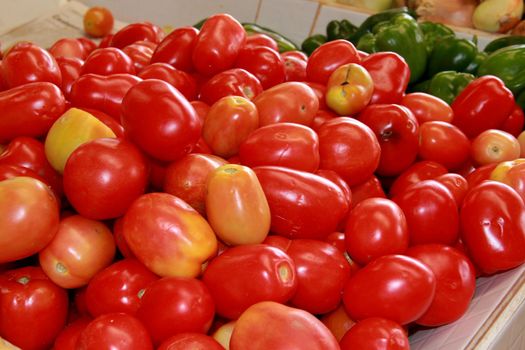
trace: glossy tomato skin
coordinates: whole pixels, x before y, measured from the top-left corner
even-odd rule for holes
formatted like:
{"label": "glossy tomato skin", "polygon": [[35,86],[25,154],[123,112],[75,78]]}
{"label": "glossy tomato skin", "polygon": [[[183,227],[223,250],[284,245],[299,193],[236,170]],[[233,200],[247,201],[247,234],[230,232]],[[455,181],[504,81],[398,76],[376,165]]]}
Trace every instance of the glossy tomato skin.
{"label": "glossy tomato skin", "polygon": [[415,117],[409,109],[399,105],[393,104],[374,104],[368,106],[359,114],[358,119],[373,130],[381,147],[381,154],[379,164],[376,170],[377,174],[385,176],[392,176],[397,175],[408,168],[416,159],[418,152],[418,146],[419,126]]}
{"label": "glossy tomato skin", "polygon": [[202,125],[196,114],[195,110],[181,93],[166,82],[152,79],[140,82],[131,88],[123,99],[121,109],[121,120],[127,137],[145,153],[161,161],[172,161],[180,158],[191,151],[199,139]]}
{"label": "glossy tomato skin", "polygon": [[426,93],[418,92],[406,94],[401,101],[401,105],[402,105],[410,109],[420,124],[431,121],[441,121],[451,123],[454,117],[454,113],[451,107],[443,100],[435,96]]}
{"label": "glossy tomato skin", "polygon": [[46,350],[52,345],[56,337],[65,325],[68,309],[68,297],[66,291],[55,284],[47,278],[41,268],[30,266],[7,271],[0,275],[0,321],[0,336],[22,349],[33,350]]}
{"label": "glossy tomato skin", "polygon": [[287,82],[275,86],[257,95],[253,101],[257,107],[259,114],[259,125],[263,126],[275,123],[286,122],[292,122],[309,126],[312,122],[319,108],[319,102],[313,90],[306,84],[299,82]]}
{"label": "glossy tomato skin", "polygon": [[368,198],[375,198],[373,197],[385,198],[387,197],[380,181],[376,176],[372,176],[361,183],[350,188],[352,193],[352,208],[362,201]]}
{"label": "glossy tomato skin", "polygon": [[325,326],[329,329],[339,342],[345,334],[355,323],[348,315],[342,302],[336,309],[326,314],[322,315],[320,319]]}
{"label": "glossy tomato skin", "polygon": [[30,177],[14,177],[0,182],[0,225],[3,229],[0,235],[0,243],[3,248],[0,252],[0,263],[15,261],[35,254],[47,245],[54,237],[58,228],[59,216],[59,210],[57,201],[53,193],[45,183]]}
{"label": "glossy tomato skin", "polygon": [[57,86],[48,82],[39,82],[37,83],[30,83],[0,92],[0,109],[2,112],[0,116],[0,144],[4,144],[18,136],[22,136],[39,137],[44,135],[55,121],[61,116],[65,109],[65,97]]}
{"label": "glossy tomato skin", "polygon": [[326,122],[319,128],[318,132],[320,148],[320,168],[325,169],[334,170],[351,186],[361,183],[370,177],[378,167],[380,160],[381,150],[380,145],[374,133],[368,126],[361,122],[348,117],[341,117]]}
{"label": "glossy tomato skin", "polygon": [[286,78],[284,63],[281,57],[277,51],[267,47],[261,46],[254,47],[244,47],[239,51],[235,64],[235,67],[245,69],[255,75],[261,83],[263,89],[267,89],[278,84],[285,82]]}
{"label": "glossy tomato skin", "polygon": [[81,42],[76,39],[70,38],[63,38],[56,41],[47,51],[56,59],[60,57],[75,58],[83,60],[87,57],[86,51],[84,47]]}
{"label": "glossy tomato skin", "polygon": [[121,217],[134,200],[144,193],[148,180],[148,167],[145,159],[137,147],[127,140],[115,138],[101,138],[86,143],[78,147],[69,157],[65,167],[63,176],[64,182],[64,191],[69,201],[78,213],[88,218],[99,220]]}
{"label": "glossy tomato skin", "polygon": [[198,333],[179,333],[165,340],[156,350],[184,350],[188,349],[197,350],[223,350],[224,348],[221,344],[211,337],[207,335]]}
{"label": "glossy tomato skin", "polygon": [[356,323],[343,337],[340,342],[341,350],[362,349],[389,350],[409,350],[410,346],[408,337],[404,329],[397,323],[386,318],[374,317],[370,317],[362,320]]}
{"label": "glossy tomato skin", "polygon": [[53,350],[75,350],[77,342],[81,332],[85,329],[92,319],[87,317],[82,317],[70,323],[58,334],[53,345]]}
{"label": "glossy tomato skin", "polygon": [[277,43],[274,39],[269,36],[265,34],[259,33],[249,33],[246,38],[246,40],[245,44],[243,48],[262,46],[264,46],[278,52],[279,51]]}
{"label": "glossy tomato skin", "polygon": [[144,68],[150,64],[151,57],[153,53],[153,49],[145,45],[140,44],[140,42],[138,42],[127,46],[122,49],[123,52],[129,56],[133,63],[136,73],[140,73]]}
{"label": "glossy tomato skin", "polygon": [[128,25],[116,32],[112,38],[110,46],[115,47],[121,49],[138,41],[144,41],[151,42],[157,45],[164,37],[164,33],[161,28],[151,23],[147,22],[138,22],[136,23],[132,23]]}
{"label": "glossy tomato skin", "polygon": [[80,76],[80,72],[84,61],[78,58],[70,57],[57,57],[56,60],[61,72],[62,78],[62,83],[60,87],[65,97],[69,97],[71,91],[71,87],[75,80]]}
{"label": "glossy tomato skin", "polygon": [[293,296],[297,289],[297,280],[296,267],[292,259],[282,250],[263,244],[252,244],[233,247],[228,249],[211,261],[204,272],[202,280],[209,290],[214,300],[217,314],[228,319],[236,319],[250,306],[259,302],[269,300],[281,303],[285,303]]}
{"label": "glossy tomato skin", "polygon": [[202,27],[196,40],[192,55],[193,64],[197,71],[206,76],[210,76],[225,70],[232,68],[240,50],[244,45],[246,38],[246,32],[240,23],[234,18],[228,14],[220,13],[207,18]]}
{"label": "glossy tomato skin", "polygon": [[212,297],[205,284],[199,280],[191,278],[166,277],[150,284],[145,290],[141,300],[140,305],[137,311],[137,318],[141,320],[146,327],[152,338],[154,343],[158,345],[170,337],[179,333],[189,332],[206,333],[209,329],[212,323],[215,313],[215,309]]}
{"label": "glossy tomato skin", "polygon": [[340,221],[344,218],[348,211],[350,204],[339,186],[329,180],[317,175],[283,167],[267,166],[253,168],[262,186],[270,207],[271,217],[271,232],[291,239],[298,238],[324,239],[328,235],[336,230]]}
{"label": "glossy tomato skin", "polygon": [[521,107],[517,103],[512,112],[501,126],[500,129],[509,133],[517,138],[524,129],[525,123],[525,115]]}
{"label": "glossy tomato skin", "polygon": [[48,82],[60,87],[62,78],[59,67],[55,59],[49,52],[38,46],[33,44],[27,43],[28,44],[15,45],[2,60],[2,71],[3,81],[7,88],[11,88],[33,82]]}
{"label": "glossy tomato skin", "polygon": [[481,183],[486,180],[489,180],[494,169],[497,167],[498,163],[491,163],[493,164],[489,164],[476,168],[471,172],[467,174],[466,179],[468,183],[469,189],[471,189],[475,187]]}
{"label": "glossy tomato skin", "polygon": [[341,176],[336,173],[335,171],[323,169],[319,169],[314,173],[331,181],[339,187],[342,191],[348,203],[352,204],[353,203],[352,192],[350,188],[347,183],[343,180]]}
{"label": "glossy tomato skin", "polygon": [[250,100],[254,99],[258,95],[263,91],[262,85],[255,75],[241,68],[234,68],[220,72],[205,82],[201,88],[199,99],[209,105],[212,105],[221,98],[227,96],[231,95],[244,97]]}
{"label": "glossy tomato skin", "polygon": [[435,180],[441,183],[447,187],[454,197],[454,198],[459,209],[460,208],[464,198],[468,191],[468,183],[466,179],[460,175],[455,173],[448,173],[437,177]]}
{"label": "glossy tomato skin", "polygon": [[160,62],[169,64],[175,68],[188,72],[193,72],[192,52],[195,45],[199,30],[193,27],[181,27],[176,29],[166,36],[159,44],[155,50],[151,58],[151,63],[155,63]]}
{"label": "glossy tomato skin", "polygon": [[268,125],[259,128],[251,133],[241,144],[239,150],[239,156],[242,164],[252,167],[264,165],[268,165],[281,166],[303,171],[312,172],[316,171],[319,167],[320,160],[319,153],[319,140],[317,134],[310,128],[299,124],[282,122]]}
{"label": "glossy tomato skin", "polygon": [[306,72],[308,81],[314,82],[322,84],[326,84],[331,74],[339,67],[345,64],[352,63],[359,63],[361,60],[354,45],[350,41],[339,39],[322,44],[312,52],[307,62]]}
{"label": "glossy tomato skin", "polygon": [[485,274],[491,274],[501,271],[507,270],[520,265],[525,261],[525,205],[520,197],[510,186],[494,181],[486,181],[470,189],[465,198],[461,210],[461,237],[475,265]]}
{"label": "glossy tomato skin", "polygon": [[297,57],[289,56],[281,56],[284,64],[285,76],[285,81],[306,81],[307,78],[306,73],[306,69],[307,63],[302,59]]}
{"label": "glossy tomato skin", "polygon": [[[352,319],[359,320],[371,317],[383,317],[404,325],[414,321],[423,315],[430,305],[435,295],[436,283],[436,278],[431,269],[416,259],[401,255],[385,255],[374,260],[355,273],[348,281],[343,291],[343,299],[346,310]],[[395,285],[395,288],[389,287]]]}
{"label": "glossy tomato skin", "polygon": [[124,138],[124,129],[120,123],[120,121],[101,111],[94,109],[82,107],[83,108],[78,108],[85,111],[89,113],[110,128],[117,138]]}
{"label": "glossy tomato skin", "polygon": [[86,59],[81,70],[81,75],[88,74],[90,73],[105,76],[115,74],[135,74],[136,72],[133,62],[127,54],[121,50],[113,47],[106,48],[100,48],[93,51]]}
{"label": "glossy tomato skin", "polygon": [[439,326],[453,322],[459,319],[466,311],[474,294],[475,288],[475,271],[474,267],[470,261],[464,254],[452,247],[438,244],[431,244],[427,245],[420,245],[409,248],[406,255],[417,259],[428,266],[433,272],[436,277],[436,291],[435,296],[429,308],[416,322],[421,325],[434,327]]}
{"label": "glossy tomato skin", "polygon": [[347,222],[345,232],[345,242],[346,250],[350,257],[359,264],[365,265],[368,263],[381,256],[391,254],[403,254],[408,247],[409,241],[409,234],[407,222],[404,214],[401,208],[393,201],[383,198],[368,198],[356,205],[354,209],[350,212]]}
{"label": "glossy tomato skin", "polygon": [[433,179],[444,174],[448,173],[447,169],[442,165],[438,163],[431,161],[418,161],[412,165],[397,177],[390,187],[389,196],[393,197],[402,192],[409,186],[420,182],[426,180]]}
{"label": "glossy tomato skin", "polygon": [[474,163],[480,165],[484,165],[492,163],[499,163],[507,161],[512,161],[520,157],[521,148],[518,140],[513,135],[498,129],[489,129],[480,133],[472,140],[471,147],[471,157]]}
{"label": "glossy tomato skin", "polygon": [[88,310],[91,315],[95,317],[108,313],[123,312],[134,316],[140,304],[142,294],[148,286],[159,278],[136,259],[131,258],[118,261],[97,273],[90,281],[86,290],[86,301]]}
{"label": "glossy tomato skin", "polygon": [[154,63],[145,67],[138,75],[141,79],[159,79],[167,82],[179,90],[189,102],[196,99],[197,95],[197,84],[194,78],[189,74],[181,70],[179,70],[166,63]]}
{"label": "glossy tomato skin", "polygon": [[217,247],[217,242],[215,234],[205,219],[189,205],[182,200],[172,195],[165,193],[149,193],[143,195],[134,201],[124,216],[123,229],[124,237],[132,251],[141,262],[153,272],[161,276],[197,277],[201,271],[201,265],[216,253]]}
{"label": "glossy tomato skin", "polygon": [[153,350],[153,345],[149,335],[143,324],[136,317],[123,313],[112,313],[102,315],[92,320],[80,334],[77,342],[76,349],[79,350],[99,349],[126,350],[138,349],[145,350]]}
{"label": "glossy tomato skin", "polygon": [[[290,307],[271,301],[265,301],[253,305],[242,314],[237,321],[230,340],[230,350],[237,350],[248,349],[256,350],[277,349],[281,350],[288,349],[316,350],[339,349],[336,339],[326,327],[315,317],[306,311]],[[267,325],[261,328],[261,324]]]}

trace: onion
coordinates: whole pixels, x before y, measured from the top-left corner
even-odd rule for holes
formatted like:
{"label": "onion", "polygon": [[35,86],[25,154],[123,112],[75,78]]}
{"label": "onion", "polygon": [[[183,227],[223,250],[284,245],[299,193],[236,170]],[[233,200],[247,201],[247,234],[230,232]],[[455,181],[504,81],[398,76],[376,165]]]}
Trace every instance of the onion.
{"label": "onion", "polygon": [[463,27],[473,27],[472,16],[475,9],[478,4],[478,0],[409,0],[408,2],[410,7],[415,9],[417,14],[421,20],[431,21]]}

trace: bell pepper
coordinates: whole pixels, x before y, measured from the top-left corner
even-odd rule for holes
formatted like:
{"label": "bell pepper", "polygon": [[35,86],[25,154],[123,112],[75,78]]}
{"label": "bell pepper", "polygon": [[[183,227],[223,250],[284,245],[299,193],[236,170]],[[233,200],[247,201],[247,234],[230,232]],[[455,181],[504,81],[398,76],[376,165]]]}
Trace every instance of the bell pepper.
{"label": "bell pepper", "polygon": [[484,51],[485,52],[490,54],[491,53],[499,49],[510,46],[514,45],[518,45],[525,44],[525,36],[519,35],[508,35],[510,36],[506,36],[495,39],[490,42],[485,46]]}
{"label": "bell pepper", "polygon": [[427,60],[427,51],[424,36],[416,20],[406,13],[401,13],[396,15],[388,21],[382,22],[376,25],[371,33],[364,35],[359,41],[357,45],[358,49],[370,53],[382,51],[390,51],[398,53],[405,59],[409,66],[411,71],[410,84],[419,80],[425,71]]}
{"label": "bell pepper", "polygon": [[445,71],[438,73],[431,78],[425,92],[440,98],[450,105],[466,86],[475,79],[474,75],[467,73],[463,73],[452,71]]}
{"label": "bell pepper", "polygon": [[268,35],[276,41],[278,46],[279,52],[283,52],[290,51],[299,50],[299,48],[296,44],[286,37],[279,33],[273,30],[259,25],[254,23],[242,23],[242,25],[248,34],[251,33],[256,33]]}
{"label": "bell pepper", "polygon": [[308,56],[318,47],[327,42],[327,38],[325,35],[321,34],[316,34],[309,37],[308,37],[302,42],[301,46],[301,50],[307,54]]}
{"label": "bell pepper", "polygon": [[475,58],[478,51],[475,43],[467,39],[461,39],[454,36],[450,36],[441,39],[435,43],[432,53],[429,58],[428,65],[427,75],[432,76],[442,71],[448,71],[450,70],[460,72],[464,71]]}
{"label": "bell pepper", "polygon": [[427,21],[419,23],[419,26],[424,35],[426,44],[427,52],[429,56],[430,56],[434,48],[436,42],[447,37],[455,36],[454,31],[445,25],[440,23]]}
{"label": "bell pepper", "polygon": [[487,52],[482,51],[478,51],[473,61],[470,62],[470,63],[464,70],[465,73],[469,73],[475,75],[476,75],[479,68],[481,64],[485,61],[488,56]]}
{"label": "bell pepper", "polygon": [[523,45],[515,45],[506,47],[498,50],[490,54],[480,66],[477,72],[479,76],[484,75],[494,75],[502,79],[507,87],[517,96],[525,89],[525,44]]}
{"label": "bell pepper", "polygon": [[357,31],[357,27],[348,20],[344,19],[342,20],[333,20],[328,23],[326,30],[327,36],[327,41],[331,41],[339,39],[348,39],[351,35]]}

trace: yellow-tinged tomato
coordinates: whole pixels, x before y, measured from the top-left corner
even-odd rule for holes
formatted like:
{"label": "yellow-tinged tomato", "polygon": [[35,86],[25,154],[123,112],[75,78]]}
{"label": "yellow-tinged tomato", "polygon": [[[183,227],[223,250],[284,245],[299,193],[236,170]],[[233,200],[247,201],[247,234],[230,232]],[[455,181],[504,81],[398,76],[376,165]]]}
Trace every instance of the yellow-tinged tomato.
{"label": "yellow-tinged tomato", "polygon": [[371,100],[374,88],[373,80],[367,70],[360,65],[353,63],[349,63],[338,68],[332,73],[327,83],[327,88],[325,97],[327,106],[338,114],[346,116],[356,114],[365,108]]}
{"label": "yellow-tinged tomato", "polygon": [[45,142],[45,153],[47,158],[50,163],[58,172],[63,173],[66,162],[69,157],[74,150],[81,145],[89,141],[100,138],[115,138],[116,136],[111,129],[94,116],[87,112],[76,108],[72,108],[67,111],[53,124],[48,133]]}
{"label": "yellow-tinged tomato", "polygon": [[85,218],[79,215],[74,215],[65,218],[61,221],[56,235],[48,246],[39,252],[40,265],[50,279],[62,288],[77,288],[86,285],[95,274],[110,264],[114,257],[116,250],[114,239],[110,229],[102,222]]}
{"label": "yellow-tinged tomato", "polygon": [[509,184],[506,180],[509,170],[515,166],[522,163],[525,163],[525,158],[517,158],[517,159],[509,161],[502,162],[497,165],[491,173],[490,176],[490,180],[498,181]]}
{"label": "yellow-tinged tomato", "polygon": [[212,335],[212,337],[226,349],[229,349],[229,346],[232,333],[235,327],[236,322],[235,320],[224,324],[217,329]]}
{"label": "yellow-tinged tomato", "polygon": [[520,145],[520,157],[525,158],[525,131],[524,131],[520,133],[517,138]]}
{"label": "yellow-tinged tomato", "polygon": [[339,342],[344,335],[356,322],[350,318],[345,309],[343,303],[336,309],[328,313],[323,315],[320,319],[323,323],[332,333]]}
{"label": "yellow-tinged tomato", "polygon": [[109,34],[113,28],[114,22],[114,18],[110,10],[106,8],[102,7],[93,7],[88,9],[84,15],[83,20],[83,26],[85,33],[93,37],[98,38],[105,36]]}
{"label": "yellow-tinged tomato", "polygon": [[215,169],[210,175],[207,182],[206,211],[208,220],[217,235],[221,240],[230,245],[254,244],[263,242],[269,231],[271,218],[269,206],[261,185],[253,170],[246,166],[234,164],[226,164]]}
{"label": "yellow-tinged tomato", "polygon": [[489,129],[482,132],[473,139],[471,145],[471,155],[474,162],[479,165],[484,165],[488,164],[514,160],[520,157],[520,145],[518,140],[511,134],[501,130],[495,129]]}

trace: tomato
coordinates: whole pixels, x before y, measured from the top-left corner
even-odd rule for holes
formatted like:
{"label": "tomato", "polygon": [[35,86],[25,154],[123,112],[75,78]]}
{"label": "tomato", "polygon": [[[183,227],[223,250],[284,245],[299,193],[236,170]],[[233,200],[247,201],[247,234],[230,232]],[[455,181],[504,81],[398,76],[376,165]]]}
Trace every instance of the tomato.
{"label": "tomato", "polygon": [[[137,42],[127,46],[122,49],[123,52],[129,56],[133,63],[135,70],[135,72],[140,73],[144,68],[150,64],[150,61],[153,54],[153,49],[145,45],[140,44],[143,43],[141,42]],[[144,43],[150,43],[148,42],[143,42]]]}
{"label": "tomato", "polygon": [[88,73],[106,76],[114,74],[135,74],[135,67],[130,57],[123,51],[114,47],[109,47],[107,48],[100,48],[95,50],[86,58],[81,70],[81,75],[90,74]]}
{"label": "tomato", "polygon": [[315,173],[315,174],[327,179],[331,181],[339,187],[342,191],[348,203],[351,204],[353,199],[352,196],[352,192],[350,188],[347,183],[343,180],[341,176],[336,173],[335,171],[323,169],[318,169]]}
{"label": "tomato", "polygon": [[494,181],[486,181],[470,189],[465,198],[461,210],[461,237],[474,264],[485,274],[492,274],[519,266],[525,262],[525,205],[520,196],[510,186]]}
{"label": "tomato", "polygon": [[339,349],[336,339],[326,327],[314,316],[306,311],[290,307],[275,302],[268,301],[255,304],[246,310],[237,321],[231,337],[230,350],[238,350],[247,349],[256,350],[279,349],[324,350],[331,349]]}
{"label": "tomato", "polygon": [[[327,88],[326,85],[318,84],[320,83],[310,82],[307,81],[303,83],[307,85],[315,92],[313,93],[317,96],[319,103],[319,109],[317,110],[327,110],[326,99],[325,97]],[[333,116],[337,116],[338,115],[332,112]]]}
{"label": "tomato", "polygon": [[60,57],[74,58],[82,60],[86,58],[87,56],[84,46],[77,39],[71,38],[63,38],[56,41],[47,51],[56,59]]}
{"label": "tomato", "polygon": [[54,237],[58,228],[59,216],[59,210],[57,201],[52,191],[42,181],[29,177],[17,177],[0,181],[0,228],[0,243],[3,248],[0,251],[0,263],[15,261],[33,255],[46,246]]}
{"label": "tomato", "polygon": [[83,28],[86,33],[90,36],[97,38],[103,37],[107,35],[112,31],[114,23],[114,19],[112,14],[110,10],[104,7],[91,7],[85,12],[83,19]]}
{"label": "tomato", "polygon": [[97,48],[105,48],[110,47],[112,39],[113,39],[114,34],[109,34],[105,36],[100,40],[98,45]]}
{"label": "tomato", "polygon": [[79,37],[75,39],[82,44],[86,57],[94,50],[96,49],[98,45],[92,40],[88,38],[84,37]]}
{"label": "tomato", "polygon": [[146,161],[138,149],[131,143],[123,139],[103,138],[82,144],[68,158],[64,171],[64,191],[68,200],[79,214],[92,219],[101,220],[120,217],[124,213],[134,200],[144,193],[148,180],[148,170]]}
{"label": "tomato", "polygon": [[350,317],[355,320],[360,320],[372,317],[380,317],[389,319],[403,325],[413,322],[422,316],[431,304],[435,294],[436,286],[436,277],[430,268],[416,259],[401,255],[384,255],[374,260],[355,273],[348,281],[343,290],[343,299],[345,307]]}
{"label": "tomato", "polygon": [[158,345],[170,337],[177,334],[188,332],[206,333],[209,329],[212,323],[215,313],[214,303],[209,291],[205,284],[199,280],[192,278],[165,277],[150,284],[145,290],[141,300],[140,305],[137,311],[137,318],[141,320],[146,327],[155,344]]}
{"label": "tomato", "polygon": [[386,198],[386,195],[379,180],[376,176],[372,176],[360,184],[351,187],[352,199],[352,208],[365,199],[377,197],[382,198]]}
{"label": "tomato", "polygon": [[315,49],[310,56],[307,62],[306,73],[309,81],[326,85],[333,72],[341,66],[350,63],[359,63],[361,60],[354,45],[347,40],[339,39],[324,43]]}
{"label": "tomato", "polygon": [[39,252],[39,262],[46,274],[58,285],[64,288],[77,288],[86,285],[93,276],[112,262],[116,249],[112,234],[108,227],[101,222],[84,218],[78,214],[62,219],[55,236],[49,244]]}
{"label": "tomato", "polygon": [[192,55],[193,64],[197,71],[206,76],[211,76],[228,69],[232,68],[237,58],[239,52],[244,45],[246,38],[246,32],[240,23],[230,15],[222,13],[209,16],[202,26],[196,40]]}
{"label": "tomato", "polygon": [[192,76],[185,72],[172,67],[171,65],[164,63],[154,63],[145,67],[138,75],[141,79],[159,79],[167,82],[179,90],[184,96],[189,101],[195,100],[197,96],[197,84],[195,80]]}
{"label": "tomato", "polygon": [[281,54],[281,59],[283,60],[285,73],[285,82],[294,81],[299,81],[304,82],[307,78],[306,73],[306,69],[307,65],[306,61],[300,58],[292,56],[288,56],[286,57]]}
{"label": "tomato", "polygon": [[192,277],[198,276],[201,271],[201,265],[216,253],[217,247],[216,236],[206,220],[189,205],[182,200],[172,195],[165,193],[149,193],[143,195],[134,201],[124,216],[123,231],[125,239],[133,253],[148,269],[162,277],[167,276]]}
{"label": "tomato", "polygon": [[82,107],[78,109],[86,111],[99,120],[111,129],[117,138],[124,138],[124,129],[120,123],[120,121],[99,110],[88,108]]}
{"label": "tomato", "polygon": [[273,301],[283,303],[287,302],[296,292],[298,283],[296,267],[291,257],[281,250],[264,244],[249,244],[230,248],[210,261],[203,275],[202,280],[209,289],[214,301],[217,314],[228,319],[236,319],[250,306],[262,301]]}
{"label": "tomato", "polygon": [[276,41],[268,35],[260,33],[248,33],[245,44],[243,48],[255,47],[262,46],[267,47],[277,52],[279,51],[279,49]]}
{"label": "tomato", "polygon": [[350,212],[346,226],[345,233],[345,240],[346,250],[350,257],[359,264],[365,265],[377,258],[384,255],[393,254],[403,254],[408,247],[409,241],[409,232],[406,218],[401,208],[394,202],[390,200],[382,198],[370,198],[362,201]]}
{"label": "tomato", "polygon": [[524,112],[520,106],[516,104],[512,112],[500,127],[500,129],[511,134],[517,138],[523,130],[525,125],[525,116]]}
{"label": "tomato", "polygon": [[471,151],[471,155],[474,162],[480,165],[484,165],[492,163],[498,163],[506,161],[510,161],[520,157],[520,146],[519,142],[512,134],[496,129],[489,129],[480,133],[472,140]]}
{"label": "tomato", "polygon": [[156,350],[185,350],[189,349],[196,350],[223,350],[224,348],[215,340],[211,337],[203,334],[197,333],[180,333],[165,340]]}
{"label": "tomato", "polygon": [[151,42],[158,45],[164,37],[164,33],[161,28],[151,23],[147,22],[138,22],[129,24],[116,32],[112,38],[110,46],[122,49],[127,46],[139,41],[144,41]]}
{"label": "tomato", "polygon": [[25,350],[46,350],[52,345],[55,339],[65,325],[68,309],[68,297],[66,291],[56,285],[46,277],[41,268],[28,266],[4,272],[0,277],[0,315],[0,336],[15,345]]}
{"label": "tomato", "polygon": [[18,136],[40,137],[46,134],[53,123],[61,116],[65,109],[65,99],[61,91],[56,85],[46,82],[40,83],[31,83],[0,92],[0,109],[2,112],[0,115],[0,144],[6,143]]}
{"label": "tomato", "polygon": [[332,311],[321,316],[320,320],[332,333],[335,337],[339,342],[344,335],[355,323],[348,315],[342,302],[336,309]]}
{"label": "tomato", "polygon": [[317,170],[320,162],[319,151],[319,140],[317,134],[311,129],[300,124],[283,122],[267,125],[259,128],[251,133],[241,144],[239,150],[239,154],[242,164],[252,167],[263,165],[269,165],[282,166],[302,171],[313,172]]}
{"label": "tomato", "polygon": [[285,82],[286,78],[284,63],[278,52],[270,48],[263,46],[257,46],[253,47],[244,47],[239,52],[234,66],[248,71],[256,76],[265,90],[278,84]]}
{"label": "tomato", "polygon": [[308,60],[308,56],[303,52],[298,50],[290,50],[292,51],[288,51],[280,53],[280,54],[283,59],[285,59],[289,57],[294,57],[304,61],[305,62],[309,61]]}
{"label": "tomato", "polygon": [[166,82],[158,80],[146,80],[138,83],[130,89],[123,99],[121,109],[121,116],[122,124],[126,132],[126,136],[143,151],[154,158],[164,161],[172,161],[180,158],[191,151],[199,139],[201,128],[201,124],[194,109],[181,93]]}
{"label": "tomato", "polygon": [[454,117],[453,109],[444,101],[438,97],[426,93],[418,92],[412,93],[406,94],[401,101],[401,105],[402,105],[410,109],[420,124],[431,121],[439,121],[451,123]]}
{"label": "tomato", "polygon": [[371,317],[362,320],[353,325],[340,341],[341,350],[362,349],[391,350],[409,350],[410,346],[408,337],[404,329],[397,323],[389,319],[377,317]]}
{"label": "tomato", "polygon": [[57,336],[53,345],[53,350],[75,350],[77,342],[81,332],[85,329],[90,322],[91,318],[86,317],[82,317],[68,324]]}
{"label": "tomato", "polygon": [[7,88],[11,88],[34,82],[48,82],[60,86],[62,78],[60,70],[54,57],[49,52],[38,46],[30,43],[12,47],[2,61],[2,70],[3,82]]}
{"label": "tomato", "polygon": [[359,115],[358,120],[365,124],[373,130],[381,147],[381,152],[380,161],[376,171],[377,174],[385,176],[392,176],[397,175],[408,168],[415,160],[418,153],[418,140],[419,126],[417,120],[409,109],[399,105],[393,104],[377,104],[366,107]]}
{"label": "tomato", "polygon": [[349,63],[337,68],[330,76],[326,85],[327,86],[325,98],[327,106],[339,115],[349,116],[361,112],[370,102],[372,97],[374,86],[372,78],[365,68],[355,63]]}
{"label": "tomato", "polygon": [[458,169],[467,162],[470,156],[471,145],[469,140],[465,134],[457,127],[449,123],[441,121],[432,121],[423,123],[420,127],[419,138],[419,155],[420,159],[434,161],[441,164],[450,170],[454,170]]}
{"label": "tomato", "polygon": [[439,176],[434,179],[435,180],[446,186],[453,196],[457,204],[458,208],[460,208],[464,198],[467,193],[468,189],[468,183],[466,179],[460,175],[455,173],[448,173]]}
{"label": "tomato", "polygon": [[91,321],[87,326],[80,334],[76,346],[76,350],[88,350],[92,349],[109,350],[134,350],[138,349],[145,350],[152,350],[153,346],[149,335],[143,324],[136,318],[130,315],[123,313],[110,313],[98,317]]}
{"label": "tomato", "polygon": [[208,221],[216,234],[221,241],[229,245],[252,244],[261,243],[266,237],[270,228],[270,209],[262,188],[253,170],[243,165],[227,164],[219,167],[212,171],[207,178],[206,195],[206,212]]}
{"label": "tomato", "polygon": [[275,86],[257,95],[253,101],[257,107],[259,114],[259,125],[264,126],[270,124],[284,122],[292,122],[309,126],[317,112],[319,107],[319,102],[315,95],[314,91],[306,84],[299,82],[287,82]]}
{"label": "tomato", "polygon": [[208,80],[204,84],[201,88],[199,99],[209,105],[213,104],[221,98],[229,95],[240,96],[252,100],[263,91],[262,85],[255,75],[243,69],[238,68],[234,68],[219,73]]}
{"label": "tomato", "polygon": [[229,346],[231,338],[231,335],[235,326],[236,321],[232,321],[224,323],[226,321],[216,320],[213,327],[214,331],[212,335],[213,339],[217,341],[223,348],[227,349]]}
{"label": "tomato", "polygon": [[271,232],[291,239],[297,238],[323,239],[328,235],[336,230],[340,222],[347,214],[349,207],[348,201],[340,187],[331,181],[317,175],[284,167],[270,166],[262,166],[253,168],[261,184],[270,207],[271,219]]}
{"label": "tomato", "polygon": [[420,161],[413,164],[407,169],[397,177],[390,188],[390,197],[393,197],[401,193],[408,187],[413,184],[415,184],[425,180],[433,179],[441,175],[448,173],[447,169],[442,165],[438,163],[431,161]]}
{"label": "tomato", "polygon": [[368,126],[361,122],[351,118],[345,117],[340,117],[326,122],[318,129],[320,157],[320,168],[325,169],[334,170],[351,186],[361,183],[369,178],[377,168],[380,161],[380,145],[374,133]]}
{"label": "tomato", "polygon": [[459,251],[451,247],[437,244],[431,244],[427,245],[419,245],[408,249],[406,255],[414,258],[420,261],[429,267],[433,272],[436,277],[436,291],[435,296],[429,308],[415,323],[426,326],[439,326],[453,322],[459,319],[467,310],[473,297],[475,289],[475,270],[468,258]]}
{"label": "tomato", "polygon": [[72,57],[57,57],[56,60],[61,72],[62,78],[62,83],[60,87],[64,95],[69,99],[70,94],[71,90],[73,84],[80,75],[81,68],[84,62],[80,59]]}
{"label": "tomato", "polygon": [[249,134],[257,128],[259,124],[259,117],[255,104],[246,98],[238,96],[226,96],[214,103],[206,115],[202,129],[202,136],[207,145],[209,145],[215,155],[226,158],[236,155],[239,151],[240,144],[247,138]]}
{"label": "tomato", "polygon": [[196,43],[196,39],[199,33],[199,30],[193,27],[188,27],[186,26],[177,28],[164,38],[158,45],[151,58],[151,63],[155,63],[160,62],[169,64],[175,68],[187,72],[193,72],[193,66],[192,57],[193,49]]}

